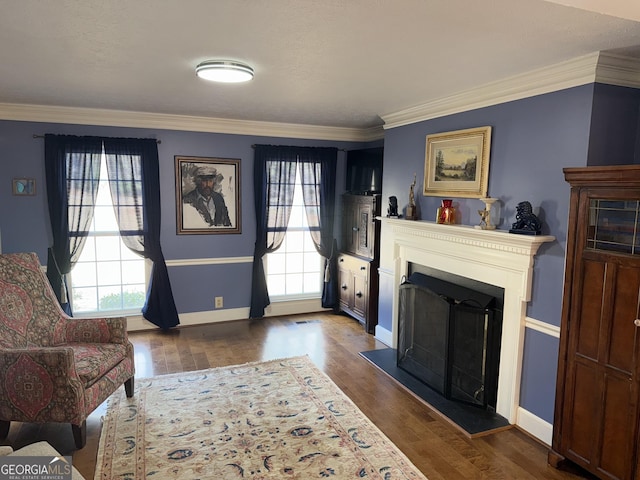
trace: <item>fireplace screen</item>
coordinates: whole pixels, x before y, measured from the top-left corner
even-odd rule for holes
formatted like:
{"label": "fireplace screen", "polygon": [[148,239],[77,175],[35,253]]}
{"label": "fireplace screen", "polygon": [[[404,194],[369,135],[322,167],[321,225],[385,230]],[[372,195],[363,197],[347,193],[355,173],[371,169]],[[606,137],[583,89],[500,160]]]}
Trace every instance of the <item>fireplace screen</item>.
{"label": "fireplace screen", "polygon": [[397,362],[399,367],[413,375],[446,397],[484,407],[495,409],[496,400],[502,314],[495,306],[495,297],[415,272],[400,286],[398,356]]}

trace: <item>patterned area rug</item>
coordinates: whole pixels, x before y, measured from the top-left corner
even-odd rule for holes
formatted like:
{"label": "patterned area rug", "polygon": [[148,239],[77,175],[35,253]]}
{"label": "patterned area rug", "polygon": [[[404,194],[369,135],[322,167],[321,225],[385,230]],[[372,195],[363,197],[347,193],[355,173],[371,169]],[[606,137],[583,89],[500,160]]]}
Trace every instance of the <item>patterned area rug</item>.
{"label": "patterned area rug", "polygon": [[122,389],[111,397],[104,421],[98,453],[95,479],[158,479],[179,478],[183,480],[210,479],[357,479],[426,479],[417,469],[379,429],[375,427],[339,388],[305,356],[286,359],[141,379],[137,379],[134,398],[127,399]]}

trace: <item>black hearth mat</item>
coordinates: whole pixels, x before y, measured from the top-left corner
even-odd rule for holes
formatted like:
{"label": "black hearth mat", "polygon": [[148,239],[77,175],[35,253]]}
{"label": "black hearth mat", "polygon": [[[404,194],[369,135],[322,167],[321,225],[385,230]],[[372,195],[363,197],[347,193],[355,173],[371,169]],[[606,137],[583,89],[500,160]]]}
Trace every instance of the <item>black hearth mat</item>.
{"label": "black hearth mat", "polygon": [[503,417],[495,413],[467,404],[447,399],[437,392],[407,372],[397,367],[396,362],[397,349],[387,348],[369,351],[360,352],[360,355],[382,370],[435,410],[459,427],[471,437],[487,434],[494,430],[502,430],[511,426],[509,422]]}

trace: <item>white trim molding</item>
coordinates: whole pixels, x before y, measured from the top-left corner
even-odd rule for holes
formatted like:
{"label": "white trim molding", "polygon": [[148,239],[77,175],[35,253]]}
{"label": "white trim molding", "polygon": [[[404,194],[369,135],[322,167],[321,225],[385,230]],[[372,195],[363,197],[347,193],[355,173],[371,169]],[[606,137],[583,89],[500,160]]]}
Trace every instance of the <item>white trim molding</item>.
{"label": "white trim molding", "polygon": [[517,412],[517,420],[516,425],[541,441],[551,447],[553,431],[553,425],[521,407],[518,407]]}
{"label": "white trim molding", "polygon": [[393,338],[393,333],[387,329],[379,325],[375,326],[375,335],[374,333],[375,338],[389,347],[394,348],[391,346],[395,344]]}
{"label": "white trim molding", "polygon": [[253,257],[249,256],[243,257],[227,257],[209,258],[187,259],[166,260],[167,267],[197,266],[208,265],[221,265],[230,264],[253,263]]}
{"label": "white trim molding", "polygon": [[560,327],[553,325],[526,316],[525,321],[525,327],[556,338],[560,338]]}
{"label": "white trim molding", "polygon": [[636,58],[632,58],[613,54],[600,52],[598,64],[596,68],[596,76],[595,81],[600,83],[635,88],[640,88],[640,60]]}
{"label": "white trim molding", "polygon": [[331,311],[330,309],[326,309],[322,307],[320,298],[314,299],[289,300],[285,301],[272,301],[270,305],[265,310],[265,317],[281,316],[301,314],[306,314]]}
{"label": "white trim molding", "polygon": [[[224,309],[208,311],[183,313],[179,314],[180,326],[181,327],[210,324],[243,319],[247,319],[249,314],[249,308],[237,308],[235,309]],[[158,330],[157,326],[140,316],[127,317],[127,329],[129,332],[146,330]]]}
{"label": "white trim molding", "polygon": [[183,131],[216,133],[324,140],[365,142],[381,139],[384,135],[382,126],[363,129],[357,128],[336,127],[268,122],[233,120],[220,118],[112,110],[102,109],[4,103],[0,103],[0,119],[8,120],[88,125],[159,129]]}
{"label": "white trim molding", "polygon": [[[249,314],[250,310],[247,306],[242,308],[223,309],[195,312],[179,313],[179,318],[180,322],[179,327],[202,325],[224,322],[249,319]],[[272,302],[265,310],[265,317],[315,313],[329,310],[322,308],[320,299],[308,299],[306,300],[300,300],[277,302]],[[127,330],[131,332],[135,331],[150,330],[155,330],[159,328],[156,325],[146,320],[140,315],[136,315],[127,317]]]}

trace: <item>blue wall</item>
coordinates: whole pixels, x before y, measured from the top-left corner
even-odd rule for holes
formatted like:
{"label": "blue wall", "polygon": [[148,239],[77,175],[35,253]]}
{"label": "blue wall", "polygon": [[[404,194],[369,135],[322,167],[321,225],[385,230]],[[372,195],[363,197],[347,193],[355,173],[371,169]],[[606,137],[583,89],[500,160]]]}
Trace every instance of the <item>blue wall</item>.
{"label": "blue wall", "polygon": [[640,117],[640,94],[638,89],[619,87],[602,84],[595,84],[592,117],[592,126],[589,147],[588,165],[615,165],[631,163],[640,164],[640,150],[639,145],[640,137],[637,133],[639,129]]}
{"label": "blue wall", "polygon": [[523,357],[523,364],[521,381],[520,406],[526,410],[552,424],[554,416],[554,405],[556,385],[559,342],[557,338],[531,329],[526,329]]}
{"label": "blue wall", "polygon": [[[0,203],[2,207],[0,214],[0,229],[3,252],[32,251],[37,253],[42,263],[46,263],[50,236],[44,173],[44,139],[33,138],[34,134],[42,135],[46,133],[121,137],[156,138],[161,141],[158,146],[160,166],[161,203],[162,214],[161,241],[166,260],[203,259],[226,257],[249,257],[253,255],[255,239],[255,220],[253,186],[253,144],[271,144],[317,146],[333,146],[343,149],[361,148],[370,145],[357,142],[336,142],[164,130],[37,123],[31,122],[0,121]],[[204,235],[176,235],[175,182],[174,155],[197,156],[240,159],[241,200],[242,212],[241,218],[242,234]],[[168,268],[178,312],[183,313],[213,310],[213,296],[224,296],[226,308],[241,308],[250,306],[251,263],[233,263],[220,265],[179,266]],[[32,177],[36,179],[37,196],[12,196],[11,191],[11,178]],[[345,152],[339,152],[337,190],[343,192]],[[340,225],[340,217],[336,217],[336,228]]]}

